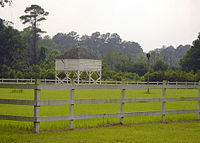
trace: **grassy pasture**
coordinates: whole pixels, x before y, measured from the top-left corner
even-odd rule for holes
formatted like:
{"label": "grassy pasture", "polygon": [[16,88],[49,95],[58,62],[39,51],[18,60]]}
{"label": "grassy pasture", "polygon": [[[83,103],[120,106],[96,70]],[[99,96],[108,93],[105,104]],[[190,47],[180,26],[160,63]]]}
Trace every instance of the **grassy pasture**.
{"label": "grassy pasture", "polygon": [[[89,104],[75,105],[74,112],[76,114],[85,114],[108,113],[115,113],[120,112],[120,103],[108,103],[106,104]],[[104,99],[121,98],[121,90],[115,89],[117,90],[99,89],[101,90],[93,89],[88,90],[85,89],[81,90],[75,90],[75,99]],[[0,104],[0,114],[5,115],[31,116],[34,114],[33,110],[33,106],[14,105]],[[34,91],[32,90],[24,89],[22,93],[14,91],[13,93],[13,89],[0,89],[0,99],[11,99],[30,100],[34,100]],[[152,102],[154,103],[125,103],[125,112],[153,111],[161,110],[162,106],[162,103]],[[114,123],[119,123],[119,118],[106,118],[102,119],[96,119],[78,120],[74,120],[74,128],[83,128],[96,126],[100,126],[105,124]],[[142,89],[131,89],[126,91],[125,98],[153,98],[162,97],[162,89],[153,89],[150,94],[146,94],[146,90]],[[52,105],[50,106],[41,106],[41,110],[40,112],[41,116],[69,115],[69,105]],[[69,90],[51,90],[41,90],[41,100],[62,100],[69,99]],[[177,102],[166,102],[166,110],[189,109],[197,109],[197,101],[181,101]],[[198,95],[198,89],[167,89],[166,97],[192,97]],[[11,127],[12,128],[18,128],[24,130],[33,130],[33,123],[29,122],[10,121],[0,120],[0,127],[3,128]],[[51,121],[49,122],[41,122],[40,130],[53,129],[68,129],[68,121]],[[158,116],[129,117],[124,118],[124,123],[149,122],[158,121],[162,120],[160,115]],[[166,115],[166,121],[173,121],[187,119],[196,119],[198,114],[189,114]]]}
{"label": "grassy pasture", "polygon": [[137,125],[121,126],[117,126],[102,128],[85,129],[81,130],[75,130],[64,132],[49,132],[37,134],[32,134],[32,132],[22,130],[18,130],[9,128],[0,128],[0,142],[3,143],[200,143],[200,137],[199,135],[200,131],[200,122],[186,122],[182,123],[158,124]]}
{"label": "grassy pasture", "polygon": [[[37,143],[41,142],[50,143],[107,143],[117,142],[130,143],[134,142],[137,143],[142,143],[146,142],[151,143],[161,143],[159,142],[168,143],[196,143],[200,142],[200,122],[170,123],[172,124],[153,124],[131,125],[126,125],[126,123],[149,122],[158,121],[162,120],[160,115],[158,116],[128,117],[124,118],[125,126],[113,126],[104,128],[82,129],[81,130],[77,129],[65,132],[48,132],[37,134],[32,134],[33,124],[29,122],[11,121],[0,120],[0,143]],[[75,114],[111,113],[118,112],[120,111],[120,104],[111,104],[97,104],[75,105]],[[121,94],[121,90],[75,90],[75,99],[103,99],[120,98]],[[33,116],[33,106],[12,105],[0,104],[0,114],[6,115],[10,115]],[[22,93],[8,89],[0,89],[0,99],[12,99],[31,100],[34,98],[34,94],[33,90],[26,90],[24,89]],[[87,127],[103,125],[110,123],[119,123],[119,118],[107,118],[103,119],[74,120],[74,127],[77,128],[88,128]],[[161,103],[125,103],[125,112],[142,111],[148,111],[161,110]],[[41,106],[41,116],[69,115],[69,105],[52,105],[50,106]],[[125,98],[153,98],[162,97],[162,89],[157,89],[151,90],[151,94],[146,94],[146,90],[137,90],[134,89],[130,90],[126,90]],[[62,100],[69,99],[69,90],[41,90],[41,100]],[[166,103],[166,110],[187,109],[197,109],[197,101],[180,101],[178,102],[170,102]],[[179,90],[173,89],[167,89],[167,97],[190,97],[198,95],[198,89],[184,89]],[[53,121],[49,122],[41,122],[41,127],[40,129],[44,131],[50,129],[68,129],[68,121]],[[166,121],[172,121],[188,119],[196,119],[198,114],[178,114],[176,115],[166,115]]]}

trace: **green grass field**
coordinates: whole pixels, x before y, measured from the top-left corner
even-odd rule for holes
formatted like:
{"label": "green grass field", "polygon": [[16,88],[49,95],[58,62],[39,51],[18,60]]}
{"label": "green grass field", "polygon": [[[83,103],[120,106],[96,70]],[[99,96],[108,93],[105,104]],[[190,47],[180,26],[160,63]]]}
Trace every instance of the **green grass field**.
{"label": "green grass field", "polygon": [[181,123],[159,124],[155,124],[124,126],[118,126],[102,128],[85,129],[68,131],[56,132],[49,132],[36,134],[32,134],[32,132],[7,128],[0,128],[0,143],[200,143],[200,122],[184,122],[186,123]]}
{"label": "green grass field", "polygon": [[[193,123],[160,124],[151,125],[121,126],[104,128],[69,131],[61,133],[44,133],[37,135],[31,134],[33,127],[33,123],[29,122],[11,121],[0,120],[0,142],[15,142],[14,140],[17,139],[16,142],[42,142],[46,140],[49,142],[56,142],[60,135],[67,140],[61,140],[57,142],[67,142],[71,140],[73,142],[94,142],[97,136],[100,138],[96,142],[118,142],[133,142],[131,141],[139,142],[139,140],[146,142],[154,142],[150,140],[156,136],[154,133],[161,137],[157,141],[163,141],[165,132],[169,137],[173,137],[175,131],[184,139],[180,142],[195,142],[200,141],[200,137],[196,136],[200,129],[200,123],[197,122]],[[95,104],[75,105],[75,114],[85,114],[108,113],[115,113],[120,112],[120,104],[116,103],[108,104]],[[98,90],[75,90],[75,99],[102,99],[121,98],[121,90]],[[5,115],[33,116],[33,106],[14,105],[0,104],[0,114]],[[74,128],[84,128],[98,126],[113,123],[119,123],[119,118],[106,118],[102,119],[74,120]],[[125,103],[125,112],[152,111],[157,111],[162,109],[162,103],[153,102],[155,103]],[[31,100],[34,98],[34,94],[33,90],[24,89],[22,93],[13,92],[13,89],[0,89],[0,99],[10,99]],[[153,98],[162,97],[162,89],[152,89],[150,94],[146,94],[146,90],[142,89],[132,89],[127,91],[126,89],[125,98]],[[50,106],[41,106],[41,116],[69,115],[69,105],[52,105]],[[62,100],[69,99],[70,90],[41,90],[41,100]],[[181,101],[177,102],[170,102],[166,103],[166,110],[197,109],[197,101]],[[198,89],[167,89],[166,97],[193,97],[198,95]],[[41,122],[40,130],[64,129],[68,129],[68,121],[52,121],[50,122]],[[160,115],[158,116],[128,117],[124,118],[124,123],[151,122],[162,120]],[[197,114],[190,113],[188,114],[166,115],[166,121],[174,121],[188,119],[197,119]],[[190,140],[183,140],[188,136],[194,133],[195,137]],[[178,138],[172,141],[166,139],[166,142],[178,142]],[[122,135],[114,140],[114,136],[118,136],[117,134]],[[143,139],[142,135],[144,131],[144,136],[149,136],[144,138]],[[181,129],[184,128],[188,125],[185,131]],[[172,129],[172,133],[167,131]],[[77,135],[81,136],[77,139]],[[55,135],[55,138],[50,137]],[[95,132],[94,136],[91,135]],[[134,137],[138,134],[137,138]],[[184,133],[187,136],[183,136]],[[158,131],[163,129],[163,131]]]}

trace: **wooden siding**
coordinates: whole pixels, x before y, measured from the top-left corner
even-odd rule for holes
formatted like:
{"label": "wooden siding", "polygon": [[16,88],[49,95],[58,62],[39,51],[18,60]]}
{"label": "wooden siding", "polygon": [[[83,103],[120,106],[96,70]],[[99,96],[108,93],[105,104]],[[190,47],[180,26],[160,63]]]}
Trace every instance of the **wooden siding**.
{"label": "wooden siding", "polygon": [[102,65],[102,64],[101,60],[87,59],[62,59],[64,60],[60,59],[56,59],[56,66],[55,70],[58,71],[101,71]]}

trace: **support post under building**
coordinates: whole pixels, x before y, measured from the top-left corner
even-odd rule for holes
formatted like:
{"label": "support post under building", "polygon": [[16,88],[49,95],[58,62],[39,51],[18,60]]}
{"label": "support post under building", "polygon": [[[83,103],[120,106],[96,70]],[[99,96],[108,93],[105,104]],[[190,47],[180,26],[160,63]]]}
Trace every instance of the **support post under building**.
{"label": "support post under building", "polygon": [[[76,47],[67,52],[63,55],[60,56],[56,58],[55,69],[55,77],[57,82],[62,84],[64,83],[68,83],[66,84],[72,83],[72,81],[77,84],[85,83],[94,84],[100,83],[102,75],[101,76],[102,66],[102,61],[93,55],[87,52],[87,50],[83,48],[77,47]],[[82,79],[82,77],[86,78],[88,79]],[[95,79],[93,76],[95,73]]]}

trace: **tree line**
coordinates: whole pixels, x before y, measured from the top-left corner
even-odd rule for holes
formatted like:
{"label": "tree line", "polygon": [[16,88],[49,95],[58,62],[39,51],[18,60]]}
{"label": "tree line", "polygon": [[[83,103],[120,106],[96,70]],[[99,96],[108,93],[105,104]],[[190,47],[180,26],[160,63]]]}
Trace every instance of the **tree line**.
{"label": "tree line", "polygon": [[[95,32],[90,35],[79,36],[78,33],[73,31],[68,33],[58,33],[52,37],[48,36],[41,37],[41,34],[46,32],[41,29],[37,26],[44,20],[45,20],[49,13],[47,12],[41,7],[37,5],[32,5],[24,10],[25,14],[19,18],[23,24],[29,24],[29,26],[22,31],[20,31],[12,27],[11,23],[0,18],[0,78],[46,78],[55,79],[55,61],[56,57],[62,54],[71,48],[72,48],[78,44],[83,48],[87,49],[91,53],[102,59],[103,65],[102,76],[103,80],[124,80],[145,81],[147,78],[147,61],[146,56],[141,47],[137,42],[128,41],[122,40],[120,36],[116,33],[110,33],[102,34],[99,32]],[[200,33],[198,37],[194,42],[192,46],[188,45],[183,46],[181,45],[175,49],[174,47],[164,47],[150,51],[150,81],[162,81],[163,79],[171,81],[198,81],[200,77]]]}

